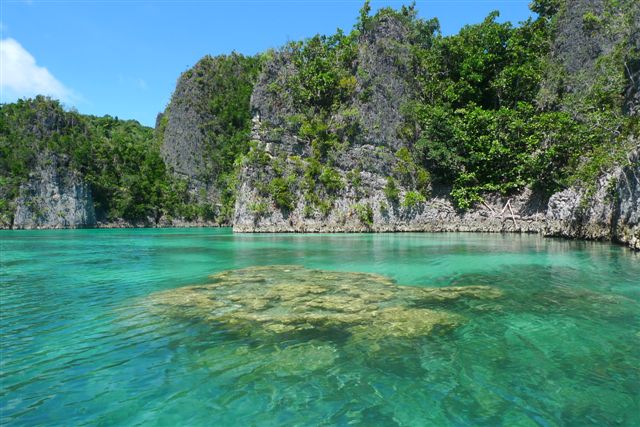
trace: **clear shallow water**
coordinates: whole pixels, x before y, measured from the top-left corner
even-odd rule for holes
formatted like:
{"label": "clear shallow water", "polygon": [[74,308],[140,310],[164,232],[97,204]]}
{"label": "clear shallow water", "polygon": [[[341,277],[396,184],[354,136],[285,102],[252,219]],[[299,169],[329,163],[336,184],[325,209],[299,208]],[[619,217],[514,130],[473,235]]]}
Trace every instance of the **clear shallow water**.
{"label": "clear shallow water", "polygon": [[[537,236],[459,234],[301,235],[233,235],[229,229],[148,230],[1,231],[2,257],[0,328],[2,347],[0,371],[0,425],[410,425],[479,426],[640,425],[640,255],[613,245],[543,239]],[[362,342],[355,348],[337,336],[300,338],[278,341],[249,338],[228,333],[224,325],[195,319],[166,319],[141,310],[140,301],[158,291],[207,282],[207,275],[229,269],[273,264],[296,264],[311,268],[384,274],[402,284],[418,286],[487,285],[501,290],[505,295],[480,310],[461,306],[447,307],[468,320],[451,332],[426,337]]]}

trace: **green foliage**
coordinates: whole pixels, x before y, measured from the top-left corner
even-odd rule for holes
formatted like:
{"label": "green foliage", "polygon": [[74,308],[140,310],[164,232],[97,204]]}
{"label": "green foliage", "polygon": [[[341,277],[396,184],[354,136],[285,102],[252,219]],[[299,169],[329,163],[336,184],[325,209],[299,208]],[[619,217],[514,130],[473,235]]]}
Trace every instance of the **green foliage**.
{"label": "green foliage", "polygon": [[[15,208],[12,201],[17,197],[20,186],[28,179],[29,173],[39,167],[44,167],[56,158],[58,168],[76,170],[90,184],[97,215],[102,220],[158,221],[162,217],[181,217],[187,220],[203,219],[224,222],[231,218],[237,182],[235,170],[238,165],[225,166],[230,170],[218,177],[221,197],[221,207],[207,201],[196,203],[185,180],[172,176],[166,168],[160,154],[160,143],[152,129],[142,126],[134,121],[124,121],[109,116],[101,117],[84,116],[73,112],[64,111],[58,102],[44,97],[37,97],[31,100],[21,100],[15,103],[0,105],[0,179],[2,183],[1,198],[6,201],[0,207],[0,214],[5,220],[11,217]],[[251,154],[255,160],[265,161],[264,152],[257,151]],[[161,118],[160,128],[166,119]]]}
{"label": "green foliage", "polygon": [[252,203],[249,206],[249,210],[253,213],[256,218],[259,218],[267,214],[269,209],[267,203],[263,201]]}
{"label": "green foliage", "polygon": [[298,71],[286,85],[292,93],[294,99],[301,111],[309,109],[316,111],[329,111],[352,96],[355,89],[355,80],[353,79],[352,66],[357,53],[353,35],[346,35],[340,29],[332,37],[317,35],[303,42],[292,42],[287,47],[291,55],[293,63]]}
{"label": "green foliage", "polygon": [[324,217],[328,216],[331,211],[333,208],[333,202],[332,200],[324,199],[325,200],[321,200],[316,203],[320,212]]}
{"label": "green foliage", "polygon": [[386,185],[383,191],[386,197],[391,203],[396,204],[399,199],[400,191],[398,187],[394,178],[392,177],[387,177]]}
{"label": "green foliage", "polygon": [[270,164],[271,158],[269,154],[261,147],[255,142],[250,143],[250,148],[248,152],[244,157],[244,161],[249,165],[254,166],[258,168],[264,167]]}
{"label": "green foliage", "polygon": [[396,153],[396,165],[394,169],[394,172],[399,179],[401,184],[406,187],[418,190],[424,195],[428,195],[431,182],[431,178],[429,172],[423,167],[417,164],[408,148],[402,146]]}
{"label": "green foliage", "polygon": [[[135,122],[108,117],[97,118],[64,111],[58,103],[42,97],[0,106],[0,220],[6,221],[15,208],[12,204],[30,173],[55,153],[61,166],[79,171],[90,184],[99,213],[106,219],[157,220],[162,216],[181,216],[187,219],[207,218],[225,222],[231,219],[240,167],[250,164],[259,176],[255,186],[282,210],[293,210],[295,192],[302,190],[306,201],[305,216],[317,211],[327,216],[345,183],[339,167],[342,153],[359,141],[366,112],[360,107],[370,99],[374,86],[358,60],[361,41],[391,18],[407,28],[408,38],[386,47],[392,61],[395,48],[410,52],[410,63],[402,64],[413,100],[403,107],[405,118],[393,160],[387,147],[375,147],[377,159],[394,165],[383,191],[390,204],[398,204],[402,190],[407,190],[402,205],[411,208],[427,200],[433,180],[452,185],[451,195],[459,208],[465,209],[480,201],[484,191],[507,193],[530,185],[548,193],[573,184],[589,185],[605,170],[624,160],[628,137],[640,133],[638,119],[624,114],[623,103],[640,63],[640,53],[628,41],[636,29],[631,10],[632,0],[606,1],[598,13],[586,11],[577,22],[586,40],[623,40],[595,60],[591,68],[571,72],[562,62],[561,55],[550,55],[550,47],[566,42],[557,27],[568,10],[565,0],[532,0],[531,9],[539,16],[516,25],[498,21],[498,12],[491,13],[480,24],[464,26],[456,35],[441,36],[437,20],[419,20],[414,5],[395,10],[383,7],[372,17],[370,1],[365,1],[353,31],[288,43],[283,52],[293,70],[269,86],[269,90],[289,96],[296,112],[266,131],[276,140],[288,131],[311,148],[308,158],[274,157],[250,139],[251,122],[250,97],[262,63],[276,58],[273,51],[252,58],[236,54],[205,58],[181,77],[194,85],[193,91],[208,94],[181,99],[203,119],[202,128],[205,142],[204,167],[198,178],[220,189],[221,204],[195,203],[190,184],[167,171],[159,151],[171,111],[161,116],[155,133]],[[369,205],[357,205],[353,208],[363,224],[373,225],[373,211]],[[346,179],[359,197],[362,184],[360,168],[346,173]],[[266,206],[259,203],[249,208],[259,216]]]}
{"label": "green foliage", "polygon": [[[453,184],[452,196],[460,208],[468,208],[480,200],[482,191],[496,191],[506,193],[530,185],[549,193],[573,183],[594,182],[596,175],[617,161],[619,151],[615,149],[630,131],[632,119],[621,117],[622,96],[626,82],[622,67],[627,50],[618,47],[597,60],[595,73],[572,76],[580,90],[573,94],[554,93],[541,83],[553,72],[560,88],[567,76],[563,68],[547,61],[556,18],[562,11],[561,2],[556,0],[535,0],[530,7],[540,15],[538,19],[525,21],[518,27],[496,22],[497,13],[490,14],[481,24],[465,26],[457,35],[436,38],[431,48],[416,53],[418,72],[417,84],[420,89],[420,98],[407,107],[403,136],[413,143],[411,153],[416,163],[431,171],[436,180]],[[598,32],[605,21],[588,11],[583,17],[585,30]],[[395,172],[405,186],[408,152],[397,153],[399,165]],[[540,97],[547,97],[541,104],[549,106],[545,111],[537,107]],[[611,14],[611,20],[620,19]]]}
{"label": "green foliage", "polygon": [[368,204],[355,204],[353,208],[360,222],[370,228],[373,224],[374,213],[371,205],[367,203]]}
{"label": "green foliage", "polygon": [[595,31],[601,27],[602,23],[601,18],[589,11],[585,13],[582,17],[583,23],[583,27],[587,32],[591,32]]}
{"label": "green foliage", "polygon": [[364,31],[370,18],[369,13],[370,15],[371,9],[370,0],[365,0],[363,5],[359,12],[359,16],[358,20],[356,24],[356,28],[360,31]]}
{"label": "green foliage", "polygon": [[324,167],[319,177],[319,180],[327,191],[330,193],[334,193],[344,188],[344,184],[340,175],[336,170],[330,167]]}
{"label": "green foliage", "polygon": [[560,5],[561,0],[533,0],[530,4],[530,9],[541,17],[547,19],[552,17],[559,11]]}
{"label": "green foliage", "polygon": [[[463,210],[471,208],[474,204],[481,201],[481,197],[478,192],[480,189],[467,186],[463,185],[458,185],[453,188],[451,195],[457,207]],[[465,179],[464,178],[460,181],[464,183]]]}
{"label": "green foliage", "polygon": [[[199,173],[199,179],[204,182],[210,182],[217,187],[225,189],[220,216],[220,220],[224,222],[230,221],[235,201],[235,194],[233,186],[236,159],[248,152],[250,148],[251,115],[250,106],[250,97],[264,58],[259,56],[251,57],[233,53],[229,55],[205,56],[181,78],[188,79],[195,87],[196,92],[207,96],[192,96],[180,101],[192,103],[192,108],[202,117],[207,119],[201,126],[205,143],[201,155],[204,160],[204,168]],[[265,163],[264,153],[255,152],[250,161]]]}
{"label": "green foliage", "polygon": [[[98,215],[107,220],[122,218],[129,220],[158,220],[162,214],[174,211],[179,203],[175,184],[167,173],[159,151],[159,147],[153,137],[153,130],[142,126],[134,121],[124,121],[107,116],[99,118],[64,111],[58,102],[44,97],[37,97],[31,100],[20,100],[13,104],[1,105],[2,125],[0,129],[0,175],[4,182],[2,198],[11,201],[17,196],[19,186],[27,180],[29,172],[40,166],[46,166],[55,155],[59,168],[70,168],[81,173],[91,186],[94,201]],[[9,201],[3,206],[7,211],[14,208]],[[3,214],[11,216],[11,211]]]}
{"label": "green foliage", "polygon": [[420,193],[415,191],[408,191],[405,195],[402,203],[403,207],[409,208],[410,209],[418,205],[418,204],[426,202],[426,198]]}
{"label": "green foliage", "polygon": [[356,168],[348,172],[347,172],[346,176],[350,186],[354,189],[357,193],[362,185],[362,179],[361,172],[362,172],[357,166]]}
{"label": "green foliage", "polygon": [[289,176],[287,177],[278,177],[274,178],[269,182],[268,189],[271,196],[274,202],[278,208],[289,211],[293,210],[295,206],[292,188],[295,182],[295,176]]}

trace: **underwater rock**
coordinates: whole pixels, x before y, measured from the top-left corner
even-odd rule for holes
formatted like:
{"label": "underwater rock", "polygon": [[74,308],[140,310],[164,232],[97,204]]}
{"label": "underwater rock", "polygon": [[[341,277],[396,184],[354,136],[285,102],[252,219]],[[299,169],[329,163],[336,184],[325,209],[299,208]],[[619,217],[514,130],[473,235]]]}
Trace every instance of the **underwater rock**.
{"label": "underwater rock", "polygon": [[314,332],[336,332],[363,339],[378,339],[388,337],[418,337],[452,329],[463,321],[462,316],[439,308],[447,303],[463,299],[494,299],[501,296],[501,291],[485,286],[474,286],[439,288],[423,288],[397,285],[393,280],[376,274],[335,272],[304,268],[299,266],[266,266],[227,271],[213,275],[211,284],[184,287],[152,294],[144,302],[155,313],[177,318],[193,318],[223,324],[233,331],[247,335],[254,335]]}
{"label": "underwater rock", "polygon": [[280,377],[305,375],[315,371],[328,369],[334,365],[339,356],[339,352],[335,345],[317,340],[311,340],[293,344],[275,344],[256,346],[251,347],[246,345],[236,347],[220,344],[201,352],[196,361],[198,368],[207,368],[217,375],[223,375],[231,370],[243,375],[274,376]]}

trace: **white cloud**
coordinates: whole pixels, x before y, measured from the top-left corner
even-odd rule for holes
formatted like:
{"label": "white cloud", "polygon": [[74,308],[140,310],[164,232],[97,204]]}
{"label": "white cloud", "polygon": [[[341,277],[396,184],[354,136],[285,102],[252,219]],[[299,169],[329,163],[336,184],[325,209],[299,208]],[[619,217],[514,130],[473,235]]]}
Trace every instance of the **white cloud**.
{"label": "white cloud", "polygon": [[48,96],[69,102],[77,101],[77,96],[59,81],[44,67],[38,65],[34,57],[15,40],[11,38],[0,40],[0,78],[1,102],[7,102],[24,97],[32,97],[39,94]]}

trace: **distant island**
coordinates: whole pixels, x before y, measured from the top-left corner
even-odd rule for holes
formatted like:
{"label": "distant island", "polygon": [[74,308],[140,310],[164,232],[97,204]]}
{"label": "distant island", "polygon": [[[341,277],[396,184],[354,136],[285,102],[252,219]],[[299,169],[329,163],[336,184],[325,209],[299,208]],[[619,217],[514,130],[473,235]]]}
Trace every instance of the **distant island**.
{"label": "distant island", "polygon": [[235,53],[215,57],[207,56],[181,75],[168,107],[158,115],[155,130],[114,116],[95,117],[64,110],[58,101],[41,96],[0,106],[0,227],[7,229],[42,228],[206,226],[232,226],[240,232],[454,231],[535,232],[547,235],[618,241],[640,250],[640,2],[633,0],[534,0],[530,7],[537,16],[517,25],[498,22],[497,12],[449,37],[440,34],[438,21],[419,19],[414,5],[382,9],[373,15],[366,0],[352,31],[317,36],[251,57]]}

